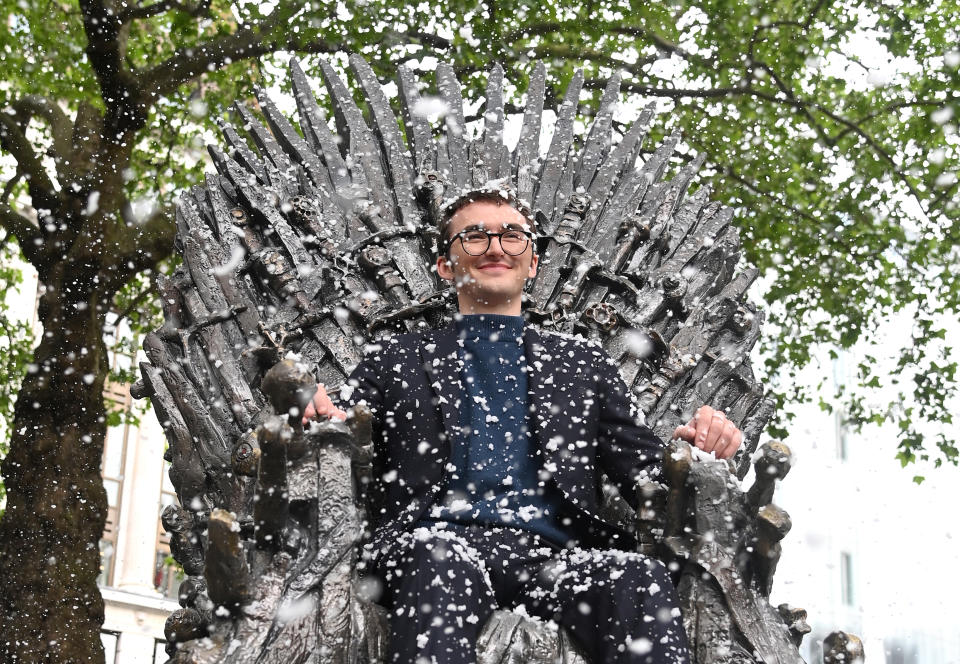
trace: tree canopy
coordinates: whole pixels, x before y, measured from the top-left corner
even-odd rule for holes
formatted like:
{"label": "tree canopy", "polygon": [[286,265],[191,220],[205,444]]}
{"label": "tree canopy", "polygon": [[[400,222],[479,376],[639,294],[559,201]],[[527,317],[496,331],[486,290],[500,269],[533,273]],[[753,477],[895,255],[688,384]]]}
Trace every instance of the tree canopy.
{"label": "tree canopy", "polygon": [[[180,190],[201,178],[207,162],[202,146],[232,101],[250,98],[253,86],[284,86],[283,58],[297,52],[309,73],[312,59],[361,52],[384,80],[393,80],[398,63],[407,63],[429,82],[437,60],[448,60],[480,99],[484,70],[498,60],[520,96],[535,59],[547,62],[549,98],[554,104],[577,67],[585,69],[585,93],[595,103],[609,74],[621,73],[625,103],[658,99],[664,112],[653,133],[681,132],[684,160],[705,152],[713,196],[737,209],[747,260],[763,269],[771,317],[765,359],[782,406],[797,397],[788,381],[819,342],[845,348],[870,335],[881,318],[907,311],[915,321],[911,344],[879,350],[897,365],[900,396],[878,408],[865,399],[884,380],[869,357],[859,366],[859,380],[843,398],[852,422],[894,421],[900,426],[900,460],[958,461],[946,403],[956,390],[956,368],[941,320],[957,309],[957,135],[960,2],[702,0],[661,3],[590,1],[575,7],[551,0],[415,3],[369,0],[326,3],[147,0],[91,0],[32,3],[3,0],[7,18],[0,30],[0,189],[0,296],[16,279],[12,258],[17,251],[37,269],[45,289],[39,312],[45,335],[35,352],[28,334],[3,320],[4,376],[0,405],[12,435],[3,473],[10,494],[0,536],[29,537],[30,500],[50,504],[41,474],[29,481],[28,470],[80,457],[77,506],[103,503],[95,487],[102,435],[102,386],[108,370],[102,339],[109,309],[120,311],[142,326],[150,319],[151,281],[172,251],[172,202]],[[49,550],[0,553],[0,572],[34,554],[40,560],[99,535],[94,522],[85,535],[48,534]],[[36,418],[61,404],[65,397],[78,400],[76,409],[60,409],[56,425]],[[931,422],[943,425],[930,438],[922,426]]]}
{"label": "tree canopy", "polygon": [[[852,387],[846,409],[854,422],[893,420],[901,423],[901,460],[931,455],[938,461],[957,459],[955,441],[941,432],[933,443],[920,435],[914,421],[943,420],[945,399],[953,390],[956,367],[937,340],[945,337],[937,315],[956,309],[959,288],[951,273],[956,238],[958,53],[956,3],[795,2],[785,3],[680,2],[658,3],[591,2],[576,10],[557,2],[504,2],[280,4],[271,11],[258,3],[58,3],[38,7],[10,3],[7,27],[0,35],[6,74],[0,93],[8,126],[26,124],[35,155],[47,154],[46,169],[71,139],[78,111],[103,108],[137,92],[136,112],[145,115],[124,174],[126,199],[140,217],[168,205],[183,187],[197,181],[205,167],[204,135],[234,100],[248,97],[252,86],[283,83],[277,52],[320,53],[363,52],[386,81],[401,61],[413,65],[428,81],[437,58],[454,62],[460,76],[473,74],[474,94],[482,97],[482,73],[497,60],[520,91],[535,59],[547,61],[550,88],[556,97],[577,67],[586,69],[586,89],[596,93],[612,71],[621,73],[628,100],[661,99],[665,115],[659,131],[680,130],[689,152],[707,152],[713,195],[738,209],[748,260],[766,271],[776,336],[767,335],[768,371],[781,375],[779,401],[786,406],[792,370],[809,362],[811,346],[821,341],[848,348],[887,315],[905,309],[916,313],[917,326],[910,347],[888,350],[902,375],[900,408],[869,409],[862,398],[882,381],[868,360],[860,368],[860,384]],[[26,190],[31,160],[15,169],[6,159],[6,193],[23,208],[31,202]],[[3,216],[7,237],[26,227],[6,207]],[[142,301],[151,282],[140,278],[136,295]],[[6,138],[5,151],[14,157],[23,151]],[[97,23],[97,12],[113,19],[113,29]]]}

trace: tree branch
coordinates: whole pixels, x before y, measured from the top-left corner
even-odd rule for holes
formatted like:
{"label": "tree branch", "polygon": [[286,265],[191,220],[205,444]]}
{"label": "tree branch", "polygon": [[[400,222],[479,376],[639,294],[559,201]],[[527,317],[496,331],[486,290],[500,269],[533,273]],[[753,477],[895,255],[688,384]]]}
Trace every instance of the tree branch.
{"label": "tree branch", "polygon": [[[271,38],[273,31],[288,22],[289,17],[275,12],[260,24],[242,29],[235,33],[221,36],[191,48],[189,53],[181,51],[159,64],[139,74],[144,89],[157,96],[170,94],[183,84],[210,70],[226,63],[255,58],[280,50],[286,50],[301,53],[335,53],[344,49],[344,44],[320,39],[301,41],[296,34],[285,32],[280,39]],[[431,47],[449,49],[452,45],[449,40],[418,30],[407,33],[395,33],[406,40],[419,40]]]}
{"label": "tree branch", "polygon": [[637,76],[643,76],[642,67],[650,62],[646,59],[639,60],[635,63],[629,63],[600,51],[588,49],[574,49],[568,46],[558,43],[556,44],[541,44],[532,48],[534,55],[537,59],[546,58],[555,58],[588,60],[627,71]]}
{"label": "tree branch", "polygon": [[[914,100],[894,102],[889,103],[881,109],[867,114],[853,121],[855,125],[860,125],[877,117],[883,114],[888,113],[904,108],[916,106],[942,107],[950,103],[956,103],[960,100],[960,96],[953,95],[944,98],[943,100]],[[853,131],[850,127],[846,127],[831,138],[834,143],[838,142],[844,137]]]}
{"label": "tree branch", "polygon": [[[154,270],[160,262],[169,256],[173,249],[173,242],[176,231],[173,205],[168,205],[156,210],[145,220],[138,225],[139,231],[135,242],[116,243],[120,249],[117,256],[100,274],[101,282],[109,289],[120,289],[133,275],[146,270]],[[128,210],[130,203],[126,202],[121,206],[121,210]]]}
{"label": "tree branch", "polygon": [[11,235],[16,238],[22,253],[30,263],[37,267],[41,256],[39,251],[42,241],[42,237],[38,229],[29,219],[17,212],[4,202],[0,206],[0,225]]}
{"label": "tree branch", "polygon": [[133,20],[148,18],[166,12],[179,4],[173,0],[163,0],[154,4],[131,6],[119,14],[117,19],[122,23],[127,23]]}
{"label": "tree branch", "polygon": [[802,31],[807,31],[811,27],[813,22],[825,3],[825,0],[818,0],[811,9],[802,27]]}
{"label": "tree branch", "polygon": [[793,91],[771,67],[762,62],[756,62],[754,63],[769,74],[781,92],[802,115],[806,118],[812,129],[816,131],[821,140],[832,147],[834,144],[830,142],[830,137],[809,110],[806,104],[797,98]]}
{"label": "tree branch", "polygon": [[[620,88],[627,92],[649,96],[664,97],[675,99],[692,98],[717,98],[729,96],[733,97],[745,95],[754,95],[755,91],[751,88],[745,87],[731,87],[700,89],[690,88],[665,88],[642,85],[628,81],[623,81]],[[584,82],[584,87],[590,89],[604,89],[607,83],[606,79],[589,79]]]}
{"label": "tree branch", "polygon": [[[690,53],[676,44],[649,30],[638,26],[627,26],[616,24],[606,24],[603,32],[646,39],[656,47],[659,51],[677,55],[686,59],[704,64],[707,60],[700,56]],[[503,38],[505,43],[515,42],[525,37],[543,36],[571,29],[568,24],[556,21],[537,23],[520,27],[505,34]]]}
{"label": "tree branch", "polygon": [[14,177],[10,179],[4,187],[2,193],[0,196],[0,203],[6,203],[13,190],[16,185],[25,175],[21,172],[17,172]]}
{"label": "tree branch", "polygon": [[101,0],[80,0],[84,28],[88,41],[86,52],[98,82],[106,109],[105,126],[115,131],[115,135],[103,137],[111,141],[119,140],[125,133],[143,128],[147,117],[147,104],[137,77],[124,66],[126,34],[127,30],[117,14]]}
{"label": "tree branch", "polygon": [[14,157],[18,164],[18,170],[24,174],[28,180],[28,184],[33,206],[37,208],[55,209],[57,196],[54,186],[40,160],[15,118],[8,113],[0,112],[0,146]]}
{"label": "tree branch", "polygon": [[[179,51],[164,61],[148,69],[139,72],[138,76],[142,82],[142,87],[155,97],[173,93],[178,87],[211,69],[218,68],[226,63],[258,57],[283,48],[300,51],[308,49],[295,48],[295,35],[282,42],[269,40],[270,33],[292,17],[276,9],[272,14],[259,24],[241,29],[234,33],[222,35],[203,43]],[[317,50],[312,52],[334,52],[340,49],[319,40],[314,45]]]}
{"label": "tree branch", "polygon": [[759,24],[755,27],[750,39],[748,54],[752,61],[755,55],[755,47],[758,42],[758,38],[761,32],[770,31],[774,30],[780,27],[796,27],[802,32],[808,31],[819,12],[825,3],[825,0],[817,0],[807,15],[804,21],[794,20],[775,21],[765,24]]}
{"label": "tree branch", "polygon": [[[922,196],[885,148],[861,126],[826,108],[817,102],[804,100],[796,96],[791,89],[777,74],[773,68],[763,62],[758,61],[754,63],[768,73],[773,79],[784,98],[763,92],[751,86],[732,88],[692,89],[688,88],[672,89],[663,89],[644,86],[625,81],[620,88],[634,93],[678,99],[683,98],[713,98],[748,95],[779,105],[787,105],[792,107],[809,121],[812,127],[828,145],[832,145],[830,137],[809,110],[815,110],[861,137],[880,158],[892,167],[892,172],[908,190],[927,215]],[[593,79],[584,82],[584,87],[594,89],[603,87],[605,82]]]}
{"label": "tree branch", "polygon": [[[418,29],[413,29],[407,32],[388,29],[383,33],[385,41],[391,42],[397,42],[418,43],[423,46],[442,51],[449,51],[453,45],[452,41],[438,35]],[[412,57],[418,57],[412,54],[408,59]]]}
{"label": "tree branch", "polygon": [[71,136],[72,132],[72,123],[56,102],[47,98],[37,95],[25,95],[11,104],[24,128],[33,116],[38,116],[44,119],[50,127],[55,154],[61,159],[68,159],[72,150]]}
{"label": "tree branch", "polygon": [[453,46],[451,41],[438,35],[426,32],[422,30],[415,29],[405,34],[405,36],[411,39],[417,39],[422,43],[436,49],[444,50],[448,50]]}
{"label": "tree branch", "polygon": [[[823,219],[818,219],[808,212],[794,205],[789,204],[783,197],[776,193],[768,191],[760,187],[756,183],[749,180],[739,174],[727,165],[721,169],[722,173],[742,185],[746,189],[758,196],[768,200],[776,206],[786,210],[810,222],[813,228],[823,227]],[[850,256],[856,255],[854,248],[836,233],[830,232],[828,236]]]}
{"label": "tree branch", "polygon": [[84,26],[88,41],[86,51],[99,84],[105,101],[109,104],[118,102],[123,96],[131,77],[123,65],[123,56],[120,40],[120,31],[122,24],[118,16],[99,0],[80,0]]}
{"label": "tree branch", "polygon": [[620,34],[644,38],[651,42],[659,51],[677,55],[685,59],[705,65],[711,63],[708,59],[688,51],[676,44],[647,29],[636,26],[608,25],[609,31],[615,34]]}
{"label": "tree branch", "polygon": [[725,166],[720,168],[722,173],[737,182],[756,195],[766,199],[798,216],[803,218],[812,223],[815,227],[820,226],[823,222],[804,210],[789,204],[776,193],[767,191],[761,188],[753,182],[740,175],[729,166]]}
{"label": "tree branch", "polygon": [[953,200],[960,182],[954,181],[954,184],[944,187],[942,191],[936,195],[930,203],[929,209],[936,210],[943,201],[948,199]]}
{"label": "tree branch", "polygon": [[147,298],[151,297],[156,290],[153,274],[152,270],[148,277],[148,283],[146,287],[137,294],[123,310],[117,313],[117,317],[113,324],[114,328],[118,328],[121,322],[132,314]]}
{"label": "tree branch", "polygon": [[147,18],[164,13],[172,9],[176,9],[194,17],[200,16],[208,11],[211,3],[210,0],[204,0],[196,4],[185,3],[174,0],[162,0],[149,5],[133,6],[120,13],[118,18],[121,23],[127,23],[134,20]]}
{"label": "tree branch", "polygon": [[488,20],[491,24],[495,24],[497,20],[497,7],[496,0],[486,0],[485,4],[487,5],[488,13]]}
{"label": "tree branch", "polygon": [[[921,194],[909,180],[908,176],[903,172],[893,158],[881,144],[864,129],[855,123],[831,111],[815,101],[807,101],[796,97],[788,87],[782,83],[770,66],[759,61],[758,64],[771,75],[785,96],[787,100],[779,100],[774,96],[753,90],[754,96],[778,103],[786,102],[812,121],[815,129],[819,129],[819,125],[812,117],[808,109],[812,108],[821,113],[835,122],[846,127],[863,139],[882,160],[888,163],[899,180],[906,186],[921,208],[927,214]],[[821,129],[821,134],[824,140],[830,139]]]}

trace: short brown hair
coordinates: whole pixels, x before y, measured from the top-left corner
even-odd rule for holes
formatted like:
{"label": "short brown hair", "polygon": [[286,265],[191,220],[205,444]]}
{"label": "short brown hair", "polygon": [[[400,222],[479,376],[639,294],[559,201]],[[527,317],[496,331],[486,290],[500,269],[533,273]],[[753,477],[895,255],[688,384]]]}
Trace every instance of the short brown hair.
{"label": "short brown hair", "polygon": [[[472,203],[483,201],[493,202],[499,205],[506,204],[519,212],[530,225],[535,236],[537,232],[537,225],[535,216],[527,203],[516,197],[515,192],[509,187],[492,186],[473,190],[463,193],[443,206],[438,226],[440,241],[439,254],[447,254],[451,243],[448,235],[449,229],[453,216],[462,208]],[[534,251],[536,251],[536,245],[534,241]]]}

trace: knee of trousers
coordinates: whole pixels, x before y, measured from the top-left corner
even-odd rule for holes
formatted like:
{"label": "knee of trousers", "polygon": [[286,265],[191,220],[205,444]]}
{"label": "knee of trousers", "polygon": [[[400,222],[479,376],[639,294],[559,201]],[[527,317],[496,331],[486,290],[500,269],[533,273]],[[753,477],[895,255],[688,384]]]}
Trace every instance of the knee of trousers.
{"label": "knee of trousers", "polygon": [[[566,574],[561,574],[561,585],[567,585],[573,582],[574,586],[589,593],[599,593],[607,596],[612,595],[630,600],[623,607],[639,604],[648,604],[675,603],[675,590],[666,568],[660,561],[635,553],[613,552],[591,552],[586,559],[573,560],[563,568]],[[584,585],[578,584],[584,579],[588,579],[590,583]]]}
{"label": "knee of trousers", "polygon": [[676,592],[666,566],[658,560],[646,557],[640,554],[632,554],[615,568],[611,575],[620,572],[622,581],[619,585],[633,592],[637,592],[657,604],[676,604]]}
{"label": "knee of trousers", "polygon": [[418,529],[412,533],[405,533],[377,564],[377,573],[396,591],[401,587],[416,588],[418,593],[432,595],[456,592],[482,597],[492,594],[490,581],[481,556],[469,543],[448,533],[435,533],[426,529]]}

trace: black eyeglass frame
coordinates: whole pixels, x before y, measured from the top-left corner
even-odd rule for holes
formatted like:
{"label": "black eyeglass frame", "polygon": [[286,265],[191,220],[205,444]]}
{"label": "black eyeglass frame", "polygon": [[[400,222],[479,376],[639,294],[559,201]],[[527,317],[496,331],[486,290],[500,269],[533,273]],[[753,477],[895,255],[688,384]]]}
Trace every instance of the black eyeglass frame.
{"label": "black eyeglass frame", "polygon": [[[500,232],[493,232],[485,229],[477,228],[465,229],[453,235],[445,244],[444,254],[448,253],[454,242],[459,238],[464,252],[471,256],[482,256],[489,250],[493,237],[497,237],[498,240],[504,253],[511,256],[518,256],[523,254],[532,243],[534,236],[531,232],[523,229],[515,228]],[[468,250],[464,242],[464,235],[471,233],[478,233],[483,232],[487,238],[487,243],[483,250],[479,253],[475,254]],[[504,246],[502,240],[503,236],[511,233],[518,233],[526,237],[526,241],[522,250],[516,253],[509,252]]]}

